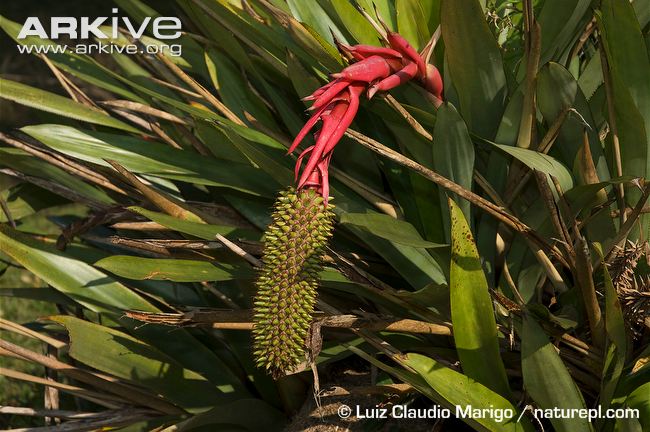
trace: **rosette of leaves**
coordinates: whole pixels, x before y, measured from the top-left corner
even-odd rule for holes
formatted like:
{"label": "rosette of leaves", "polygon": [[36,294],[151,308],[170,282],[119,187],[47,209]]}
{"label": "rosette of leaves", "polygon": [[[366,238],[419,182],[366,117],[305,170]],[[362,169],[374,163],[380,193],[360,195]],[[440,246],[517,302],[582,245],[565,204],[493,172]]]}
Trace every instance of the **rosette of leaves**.
{"label": "rosette of leaves", "polygon": [[[225,246],[227,242],[262,260],[261,240],[277,192],[291,183],[297,158],[285,154],[309,117],[302,99],[327,83],[329,76],[357,63],[338,52],[336,44],[380,46],[381,35],[355,6],[403,36],[419,54],[437,34],[441,37],[426,64],[438,65],[445,80],[445,103],[437,107],[415,80],[369,99],[362,92],[355,117],[328,164],[340,224],[318,287],[322,299],[353,320],[352,331],[323,327],[319,369],[344,370],[354,354],[384,371],[361,385],[374,392],[396,391],[390,383],[411,385],[408,398],[429,398],[438,405],[511,408],[521,415],[521,398],[534,408],[637,408],[640,419],[542,419],[545,431],[650,430],[648,321],[641,308],[650,267],[634,253],[618,273],[615,247],[629,240],[641,246],[648,238],[648,179],[650,146],[650,1],[640,0],[486,2],[477,0],[175,0],[173,10],[148,0],[113,0],[116,6],[145,32],[141,44],[157,44],[145,18],[176,14],[183,22],[182,55],[87,55],[42,50],[63,41],[16,38],[25,19],[4,9],[0,27],[10,39],[0,90],[3,128],[0,138],[0,289],[2,316],[0,388],[37,386],[47,369],[47,394],[54,387],[74,393],[60,398],[59,410],[81,410],[63,424],[67,428],[127,427],[131,430],[282,430],[282,423],[309,398],[309,372],[273,380],[255,366],[249,331],[256,288],[254,268]],[[455,430],[461,420],[474,430],[533,431],[538,424],[527,409],[519,423],[483,418],[443,419],[441,428]],[[3,398],[3,412],[25,412],[31,403]],[[0,416],[0,429],[24,427],[11,414]],[[46,324],[33,304],[57,305]],[[35,57],[17,53],[16,44],[41,48]],[[306,140],[294,153],[297,157],[318,141]],[[336,119],[349,100],[343,96],[330,120]],[[52,80],[36,79],[36,71],[52,72]],[[346,388],[344,379],[332,372],[332,383]],[[446,197],[458,203],[452,216]],[[36,411],[51,418],[62,411]],[[37,417],[27,426],[44,426]]]}

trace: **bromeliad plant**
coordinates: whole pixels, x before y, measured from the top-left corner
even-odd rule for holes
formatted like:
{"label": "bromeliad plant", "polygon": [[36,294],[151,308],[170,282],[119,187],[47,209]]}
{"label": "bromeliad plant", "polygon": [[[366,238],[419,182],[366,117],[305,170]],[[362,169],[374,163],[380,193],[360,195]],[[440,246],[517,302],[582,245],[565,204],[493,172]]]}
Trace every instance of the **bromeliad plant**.
{"label": "bromeliad plant", "polygon": [[[460,421],[480,431],[573,431],[650,430],[648,279],[650,106],[649,1],[364,0],[176,0],[176,13],[183,20],[182,55],[112,55],[98,58],[66,52],[42,51],[58,42],[36,38],[16,39],[22,23],[3,18],[0,27],[18,44],[41,47],[38,57],[61,85],[46,92],[10,75],[0,81],[3,109],[15,103],[33,108],[27,120],[7,126],[0,137],[0,294],[6,303],[20,299],[53,303],[52,316],[19,324],[3,317],[0,356],[17,359],[1,370],[3,389],[10,380],[57,388],[65,397],[48,390],[45,416],[57,417],[56,407],[76,413],[64,425],[71,429],[129,426],[134,430],[244,429],[279,430],[312,396],[312,372],[330,369],[331,384],[348,385],[334,373],[362,358],[381,371],[350,393],[365,391],[405,404],[426,399],[444,407],[467,406],[511,412],[521,421],[479,417],[444,420],[443,428],[454,429]],[[632,409],[630,419],[534,418],[534,408],[596,408]],[[132,22],[159,15],[153,2],[114,0]],[[47,369],[47,379],[20,372],[26,362]],[[11,402],[2,401],[2,414],[27,412]],[[160,44],[148,34],[138,44]],[[44,349],[25,348],[26,337]],[[25,287],[26,272],[39,278]],[[130,43],[126,33],[113,42]]]}
{"label": "bromeliad plant", "polygon": [[[315,144],[307,148],[298,156],[294,171],[298,189],[282,193],[277,203],[272,222],[265,232],[264,269],[257,283],[259,290],[255,300],[255,353],[258,365],[267,369],[277,378],[306,361],[305,354],[316,296],[317,280],[321,257],[331,234],[334,214],[329,203],[329,166],[334,148],[351,125],[359,107],[360,95],[366,90],[369,99],[378,91],[388,91],[417,77],[439,102],[442,98],[443,83],[438,69],[425,61],[402,36],[387,29],[383,25],[390,48],[363,45],[349,46],[339,43],[341,51],[357,62],[332,75],[333,80],[302,100],[315,100],[310,109],[315,112],[293,141],[288,151],[293,152],[320,120],[323,126],[314,134]],[[303,158],[309,153],[309,158],[301,175],[300,171]]]}

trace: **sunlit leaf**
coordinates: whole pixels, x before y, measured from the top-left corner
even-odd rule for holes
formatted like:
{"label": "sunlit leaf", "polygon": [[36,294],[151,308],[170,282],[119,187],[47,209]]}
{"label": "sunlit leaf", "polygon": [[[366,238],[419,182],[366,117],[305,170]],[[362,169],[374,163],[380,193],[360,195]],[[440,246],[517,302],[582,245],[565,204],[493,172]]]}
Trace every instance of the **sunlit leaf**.
{"label": "sunlit leaf", "polygon": [[[558,407],[580,409],[585,409],[585,403],[579,390],[563,362],[541,327],[529,315],[524,315],[520,332],[522,356],[522,373],[526,390],[536,404],[543,409],[552,409]],[[555,417],[550,419],[556,431],[569,432],[593,431],[593,427],[587,419],[578,417],[570,418]]]}
{"label": "sunlit leaf", "polygon": [[261,171],[245,165],[213,159],[207,164],[199,154],[175,149],[163,144],[149,142],[136,138],[119,135],[82,130],[60,125],[25,126],[22,130],[50,147],[67,155],[104,166],[110,166],[105,160],[114,160],[127,169],[135,173],[149,174],[165,178],[216,186],[230,187],[257,195],[265,189],[272,194],[268,187],[274,183]]}
{"label": "sunlit leaf", "polygon": [[129,256],[112,255],[95,263],[95,266],[127,279],[146,280],[168,280],[178,282],[222,281],[242,277],[248,273],[226,264],[221,264],[204,261],[173,259],[160,259]]}
{"label": "sunlit leaf", "polygon": [[387,215],[376,213],[361,214],[359,213],[344,213],[341,217],[341,223],[344,224],[354,225],[362,228],[379,237],[409,246],[421,248],[432,248],[445,246],[424,240],[411,224],[407,222],[395,219]]}
{"label": "sunlit leaf", "polygon": [[106,126],[131,132],[139,132],[135,128],[100,111],[89,108],[86,106],[62,96],[2,78],[0,78],[0,98],[4,98],[29,107],[49,112],[74,119],[87,122],[94,124]]}
{"label": "sunlit leaf", "polygon": [[499,346],[493,306],[486,279],[472,234],[461,210],[455,202],[449,199],[451,226],[451,264],[449,285],[452,323],[454,327],[454,339],[463,370],[466,375],[505,397],[509,397],[510,392],[504,366],[499,353]]}
{"label": "sunlit leaf", "polygon": [[209,407],[218,402],[222,396],[220,391],[202,376],[190,370],[184,368],[172,358],[148,344],[125,333],[69,316],[54,316],[48,318],[64,326],[70,335],[70,356],[80,362],[101,371],[134,383],[144,388],[152,390],[186,409],[196,410]]}

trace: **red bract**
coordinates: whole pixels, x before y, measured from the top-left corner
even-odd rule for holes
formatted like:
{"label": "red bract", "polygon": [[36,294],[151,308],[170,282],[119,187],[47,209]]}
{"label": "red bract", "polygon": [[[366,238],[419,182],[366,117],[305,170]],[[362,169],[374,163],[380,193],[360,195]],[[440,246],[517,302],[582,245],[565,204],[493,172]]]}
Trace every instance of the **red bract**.
{"label": "red bract", "polygon": [[[360,97],[365,91],[369,100],[378,92],[385,92],[414,79],[439,100],[442,101],[443,83],[438,69],[434,66],[426,63],[414,48],[398,33],[388,32],[387,37],[390,47],[379,47],[364,45],[349,46],[339,43],[339,49],[357,62],[332,75],[334,79],[303,99],[315,101],[309,110],[314,113],[295,138],[288,151],[292,153],[318,122],[323,122],[320,130],[314,133],[315,145],[309,147],[300,154],[296,163],[295,174],[298,189],[305,188],[313,188],[323,195],[326,205],[329,196],[328,169],[333,150],[353,121],[359,107]],[[305,167],[301,173],[302,161],[308,155]]]}
{"label": "red bract", "polygon": [[369,57],[374,55],[378,55],[386,58],[393,57],[398,58],[402,58],[402,55],[397,51],[391,48],[371,46],[367,45],[362,45],[350,46],[340,43],[339,42],[339,47],[343,50],[348,53],[356,60],[362,60]]}
{"label": "red bract", "polygon": [[387,91],[392,89],[409,81],[415,77],[418,71],[418,67],[415,63],[411,62],[401,69],[369,87],[367,94],[369,99],[372,98],[377,91]]}
{"label": "red bract", "polygon": [[369,83],[386,76],[391,73],[391,66],[385,58],[377,55],[373,55],[363,60],[348,66],[339,73],[335,73],[331,75],[334,78],[340,78],[349,81],[360,81]]}

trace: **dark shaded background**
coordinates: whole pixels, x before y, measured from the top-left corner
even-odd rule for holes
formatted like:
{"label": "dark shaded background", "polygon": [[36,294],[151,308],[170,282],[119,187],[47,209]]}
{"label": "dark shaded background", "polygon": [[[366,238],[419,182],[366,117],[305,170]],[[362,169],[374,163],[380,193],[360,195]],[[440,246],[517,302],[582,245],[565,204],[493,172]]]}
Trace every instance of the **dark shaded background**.
{"label": "dark shaded background", "polygon": [[[49,18],[55,16],[91,17],[106,16],[112,16],[111,8],[117,7],[111,0],[60,0],[56,1],[34,0],[0,0],[0,15],[10,20],[22,24],[28,16],[38,16],[46,29],[49,30]],[[64,95],[65,93],[44,62],[34,55],[21,54],[17,51],[15,41],[0,30],[0,75],[4,78],[19,82],[39,88]],[[28,108],[2,100],[0,104],[0,130],[32,123],[39,119],[31,119],[27,116],[41,115]],[[149,3],[154,9],[165,15],[182,17],[180,11],[176,8],[174,0],[157,0]],[[73,79],[76,84],[84,84]],[[121,15],[127,15],[124,11]]]}

